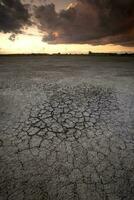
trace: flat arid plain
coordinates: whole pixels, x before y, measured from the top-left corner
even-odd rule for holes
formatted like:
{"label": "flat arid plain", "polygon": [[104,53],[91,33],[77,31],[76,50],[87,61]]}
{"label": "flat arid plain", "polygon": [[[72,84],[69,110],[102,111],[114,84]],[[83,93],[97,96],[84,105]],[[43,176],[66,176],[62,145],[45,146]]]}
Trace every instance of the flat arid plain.
{"label": "flat arid plain", "polygon": [[134,57],[120,56],[4,56],[0,58],[0,200],[134,200]]}

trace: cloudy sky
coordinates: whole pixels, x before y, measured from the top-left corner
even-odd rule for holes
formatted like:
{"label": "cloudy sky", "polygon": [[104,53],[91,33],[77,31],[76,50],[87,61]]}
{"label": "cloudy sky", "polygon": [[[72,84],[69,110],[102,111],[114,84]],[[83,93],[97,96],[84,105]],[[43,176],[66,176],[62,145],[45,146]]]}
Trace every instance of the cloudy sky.
{"label": "cloudy sky", "polygon": [[134,52],[134,0],[0,0],[0,53],[54,53],[58,52],[65,53],[87,53],[88,51],[101,52]]}

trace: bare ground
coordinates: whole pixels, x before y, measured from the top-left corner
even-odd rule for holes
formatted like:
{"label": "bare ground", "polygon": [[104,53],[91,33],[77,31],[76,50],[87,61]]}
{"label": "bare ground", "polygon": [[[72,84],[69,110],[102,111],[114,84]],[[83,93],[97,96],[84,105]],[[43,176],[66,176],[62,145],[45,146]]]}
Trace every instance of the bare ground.
{"label": "bare ground", "polygon": [[0,63],[0,163],[0,200],[104,200],[133,200],[134,194],[134,101],[133,61],[126,58],[95,58],[90,59],[80,58],[34,58],[16,58],[1,58]]}

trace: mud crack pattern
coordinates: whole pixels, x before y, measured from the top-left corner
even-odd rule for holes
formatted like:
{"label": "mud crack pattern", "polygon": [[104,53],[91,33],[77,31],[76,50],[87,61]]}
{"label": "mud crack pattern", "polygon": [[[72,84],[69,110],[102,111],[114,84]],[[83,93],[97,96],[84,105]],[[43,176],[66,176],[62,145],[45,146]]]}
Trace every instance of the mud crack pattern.
{"label": "mud crack pattern", "polygon": [[[28,110],[27,118],[22,117],[10,131],[10,134],[7,130],[3,131],[3,137],[0,141],[1,155],[0,187],[1,189],[0,196],[2,200],[79,200],[132,200],[134,196],[134,176],[133,143],[134,145],[133,135],[129,133],[128,127],[119,119],[121,113],[115,93],[112,89],[105,89],[93,87],[84,87],[78,86],[73,88],[60,88],[56,91],[54,90],[52,95],[40,105],[31,106]],[[5,134],[8,138],[8,142],[4,142]]]}

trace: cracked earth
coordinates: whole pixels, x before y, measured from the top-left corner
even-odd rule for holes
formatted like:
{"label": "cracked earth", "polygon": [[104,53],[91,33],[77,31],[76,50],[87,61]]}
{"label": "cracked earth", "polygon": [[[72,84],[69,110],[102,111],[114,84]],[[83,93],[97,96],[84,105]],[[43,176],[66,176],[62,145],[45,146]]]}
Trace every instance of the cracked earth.
{"label": "cracked earth", "polygon": [[0,200],[133,200],[134,196],[134,140],[132,123],[126,122],[123,118],[124,112],[120,104],[117,93],[113,88],[107,87],[94,86],[86,83],[72,86],[65,86],[54,85],[50,87],[46,84],[44,91],[47,97],[39,103],[32,104],[28,104],[19,117],[11,121],[10,116],[7,125],[2,125],[0,139],[0,161],[1,165],[0,176]]}

